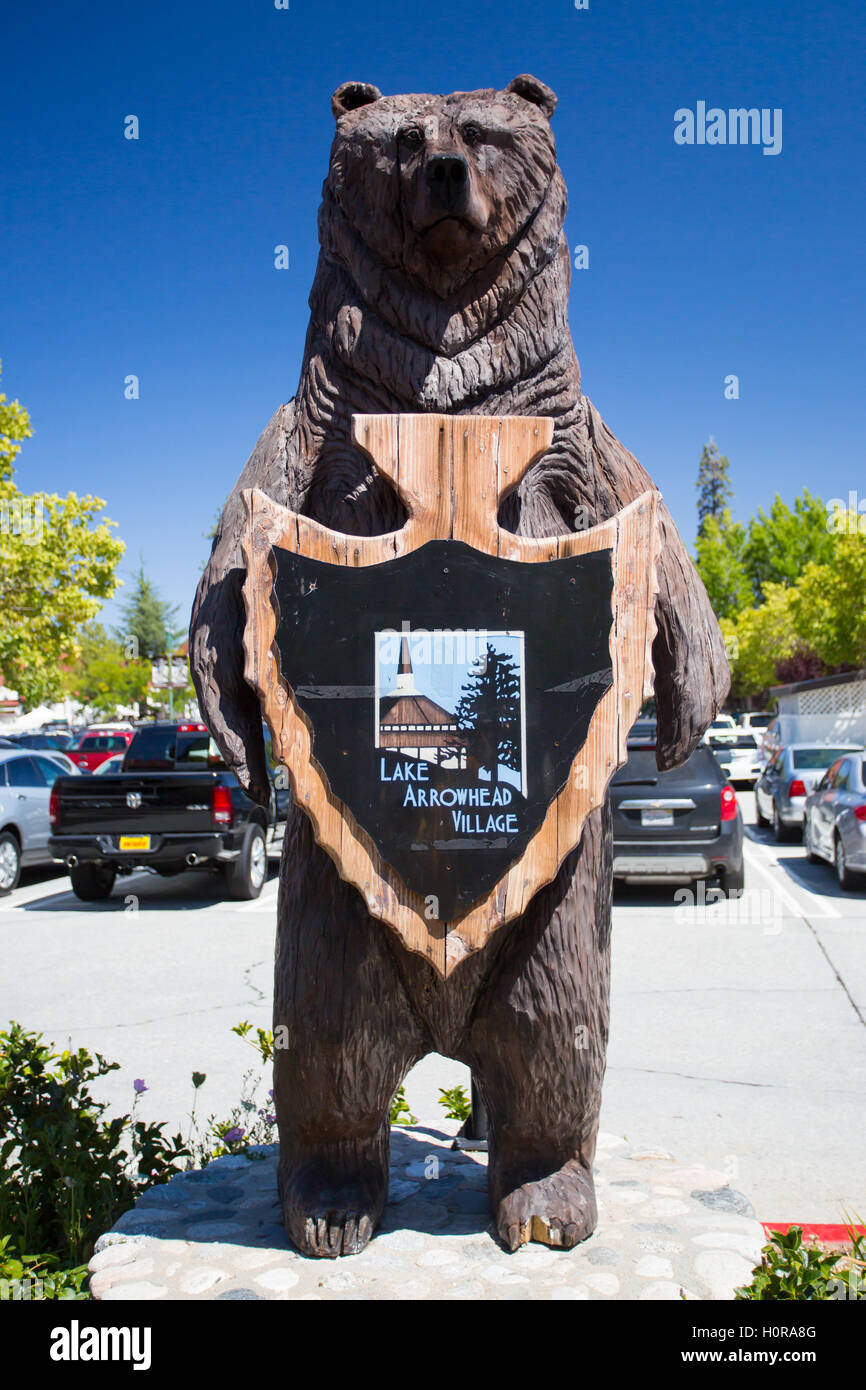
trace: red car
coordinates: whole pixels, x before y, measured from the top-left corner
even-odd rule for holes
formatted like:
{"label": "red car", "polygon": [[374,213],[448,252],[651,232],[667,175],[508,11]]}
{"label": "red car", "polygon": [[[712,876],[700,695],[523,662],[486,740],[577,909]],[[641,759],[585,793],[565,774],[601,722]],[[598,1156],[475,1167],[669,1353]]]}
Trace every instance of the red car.
{"label": "red car", "polygon": [[100,729],[86,731],[66,750],[66,754],[81,771],[91,773],[109,758],[120,753],[124,753],[132,740],[135,732],[131,729]]}

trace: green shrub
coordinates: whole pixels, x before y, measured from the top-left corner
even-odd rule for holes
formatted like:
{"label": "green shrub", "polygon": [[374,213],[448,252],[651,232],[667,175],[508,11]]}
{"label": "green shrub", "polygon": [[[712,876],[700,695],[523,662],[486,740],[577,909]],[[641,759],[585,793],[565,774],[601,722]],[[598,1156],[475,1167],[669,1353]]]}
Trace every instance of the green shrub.
{"label": "green shrub", "polygon": [[[69,1283],[58,1277],[65,1272],[74,1287],[78,1269],[91,1257],[95,1240],[127,1210],[146,1187],[166,1182],[189,1154],[179,1135],[170,1140],[163,1135],[164,1125],[136,1121],[133,1114],[104,1119],[107,1104],[97,1101],[90,1092],[91,1083],[119,1067],[85,1050],[56,1052],[36,1034],[13,1022],[0,1036],[0,1253],[5,1263],[44,1271],[43,1284],[60,1287]],[[136,1096],[147,1089],[142,1081],[135,1082]],[[21,1278],[20,1273],[0,1277]]]}
{"label": "green shrub", "polygon": [[450,1089],[439,1088],[440,1096],[438,1103],[444,1107],[448,1118],[460,1121],[466,1121],[471,1113],[471,1100],[465,1089],[461,1084]]}
{"label": "green shrub", "polygon": [[87,1299],[88,1295],[84,1287],[87,1276],[87,1266],[83,1264],[74,1268],[61,1270],[59,1257],[52,1255],[16,1257],[11,1252],[11,1236],[0,1237],[0,1299],[27,1301],[50,1299]]}
{"label": "green shrub", "polygon": [[774,1232],[770,1241],[763,1247],[761,1263],[754,1269],[751,1283],[735,1290],[736,1300],[813,1301],[866,1297],[866,1237],[849,1223],[848,1230],[852,1245],[851,1252],[825,1251],[815,1244],[804,1245],[802,1227],[794,1226],[786,1233]]}
{"label": "green shrub", "polygon": [[412,1113],[406,1100],[404,1087],[400,1086],[397,1091],[391,1103],[389,1115],[390,1123],[398,1125],[413,1125],[417,1123],[417,1117]]}

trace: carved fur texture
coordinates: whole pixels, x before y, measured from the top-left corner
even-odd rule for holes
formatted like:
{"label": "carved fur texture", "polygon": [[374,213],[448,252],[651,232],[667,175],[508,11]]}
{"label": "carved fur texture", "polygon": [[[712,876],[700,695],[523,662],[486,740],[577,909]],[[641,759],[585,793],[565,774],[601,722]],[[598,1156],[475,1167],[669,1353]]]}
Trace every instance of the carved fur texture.
{"label": "carved fur texture", "polygon": [[[555,420],[553,445],[503,507],[502,525],[528,537],[559,534],[608,518],[652,484],[644,469],[614,436],[584,395],[568,324],[569,253],[563,230],[567,199],[550,122],[557,100],[547,85],[524,73],[503,90],[383,97],[371,83],[345,82],[331,100],[337,125],[319,216],[320,257],[310,297],[310,319],[297,396],[278,410],[261,436],[225,508],[192,613],[190,652],[201,709],[225,756],[254,795],[267,798],[260,708],[244,677],[240,489],[252,487],[340,531],[358,535],[380,534],[401,526],[401,502],[349,440],[353,412],[425,412],[549,415]],[[291,1047],[277,1056],[275,1078],[284,1214],[290,1236],[305,1253],[332,1256],[363,1248],[380,1217],[387,1190],[388,1103],[412,1063],[433,1049],[470,1063],[490,1111],[490,1192],[498,1233],[510,1249],[531,1238],[566,1247],[590,1234],[596,1218],[591,1176],[607,1038],[612,847],[608,813],[591,816],[580,845],[526,912],[442,983],[419,957],[410,957],[338,875],[301,812],[291,812],[281,868],[274,1019],[289,1028]],[[728,691],[729,675],[723,641],[703,587],[668,511],[663,506],[654,666],[660,768],[676,766],[691,753]]]}

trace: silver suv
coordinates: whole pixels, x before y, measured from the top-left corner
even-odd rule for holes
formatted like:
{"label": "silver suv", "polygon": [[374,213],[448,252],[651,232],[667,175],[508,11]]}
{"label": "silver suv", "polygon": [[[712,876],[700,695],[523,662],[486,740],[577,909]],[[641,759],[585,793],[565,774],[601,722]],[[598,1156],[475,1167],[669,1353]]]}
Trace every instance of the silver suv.
{"label": "silver suv", "polygon": [[772,822],[776,840],[781,842],[793,838],[799,838],[803,828],[806,799],[831,765],[849,752],[859,752],[863,750],[849,745],[824,746],[811,743],[792,743],[779,749],[771,758],[755,785],[757,824],[763,827]]}
{"label": "silver suv", "polygon": [[0,895],[6,895],[18,885],[22,867],[54,861],[48,845],[50,828],[48,811],[51,788],[58,776],[69,775],[68,759],[55,758],[50,751],[0,749]]}

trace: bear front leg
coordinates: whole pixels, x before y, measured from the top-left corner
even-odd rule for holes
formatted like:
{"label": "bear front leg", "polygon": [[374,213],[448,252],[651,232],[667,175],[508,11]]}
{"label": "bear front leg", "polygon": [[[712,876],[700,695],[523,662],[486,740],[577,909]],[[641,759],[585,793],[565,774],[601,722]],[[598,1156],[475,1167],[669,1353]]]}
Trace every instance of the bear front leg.
{"label": "bear front leg", "polygon": [[491,1206],[501,1240],[511,1251],[531,1240],[567,1249],[590,1236],[598,1219],[592,1172],[596,1144],[609,1021],[609,947],[612,882],[612,847],[609,809],[606,805],[588,817],[579,847],[567,858],[554,882],[535,896],[522,919],[514,924],[477,1009],[470,1034],[470,1062],[489,1110],[489,1187]]}
{"label": "bear front leg", "polygon": [[295,808],[287,827],[281,867],[274,1014],[275,1049],[274,1098],[280,1137],[279,1188],[286,1234],[303,1255],[331,1258],[363,1250],[380,1221],[387,1197],[391,1101],[409,1067],[430,1048],[408,1006],[384,926],[370,919],[356,890],[342,881],[329,857],[315,844],[308,820]]}

